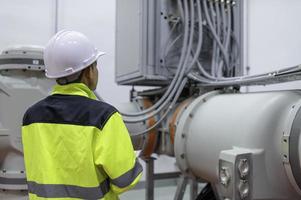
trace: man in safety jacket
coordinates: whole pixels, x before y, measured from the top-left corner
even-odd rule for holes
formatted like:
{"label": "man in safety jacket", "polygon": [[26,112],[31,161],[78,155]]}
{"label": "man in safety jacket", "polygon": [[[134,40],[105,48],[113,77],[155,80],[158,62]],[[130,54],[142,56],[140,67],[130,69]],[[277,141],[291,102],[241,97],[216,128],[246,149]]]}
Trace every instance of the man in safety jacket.
{"label": "man in safety jacket", "polygon": [[116,109],[108,104],[97,100],[93,92],[96,88],[98,79],[97,60],[103,53],[98,51],[83,34],[73,31],[61,31],[51,38],[44,51],[44,59],[47,77],[55,79],[58,83],[53,89],[52,94],[29,108],[24,115],[22,130],[22,137],[28,185],[29,199],[55,199],[59,200],[86,199],[95,199],[113,200],[118,199],[118,194],[128,190],[137,184],[142,174],[142,168],[136,158],[128,131],[120,115]]}

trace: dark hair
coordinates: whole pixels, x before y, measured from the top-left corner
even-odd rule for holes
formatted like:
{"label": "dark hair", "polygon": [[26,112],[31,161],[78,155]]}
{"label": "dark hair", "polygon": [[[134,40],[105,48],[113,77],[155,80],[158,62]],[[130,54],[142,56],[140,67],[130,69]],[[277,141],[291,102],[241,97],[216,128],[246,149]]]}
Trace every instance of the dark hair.
{"label": "dark hair", "polygon": [[80,83],[81,81],[84,70],[88,68],[93,67],[97,61],[94,62],[86,68],[82,70],[81,71],[76,73],[69,76],[64,77],[56,79],[57,84],[61,85],[65,85],[73,83]]}
{"label": "dark hair", "polygon": [[82,76],[83,72],[83,70],[81,71],[76,73],[69,76],[64,77],[56,79],[57,84],[61,85],[65,85],[73,83],[80,83],[81,81]]}

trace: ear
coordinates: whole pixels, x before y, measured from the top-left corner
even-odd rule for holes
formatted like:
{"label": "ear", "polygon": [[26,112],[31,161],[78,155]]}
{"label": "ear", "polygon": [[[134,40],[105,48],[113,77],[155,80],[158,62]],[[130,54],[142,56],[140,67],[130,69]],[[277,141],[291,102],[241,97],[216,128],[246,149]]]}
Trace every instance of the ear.
{"label": "ear", "polygon": [[91,68],[92,67],[86,67],[88,68],[84,69],[83,74],[83,78],[87,80],[91,79],[93,76],[93,72]]}

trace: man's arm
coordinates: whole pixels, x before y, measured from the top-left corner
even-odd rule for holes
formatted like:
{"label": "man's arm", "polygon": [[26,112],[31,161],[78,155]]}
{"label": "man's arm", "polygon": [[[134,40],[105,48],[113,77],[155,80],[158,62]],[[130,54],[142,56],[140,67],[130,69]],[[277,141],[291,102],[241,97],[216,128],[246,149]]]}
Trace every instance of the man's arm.
{"label": "man's arm", "polygon": [[129,134],[127,129],[119,113],[114,113],[109,119],[105,125],[98,138],[95,142],[94,148],[95,156],[94,154],[96,166],[97,165],[101,166],[110,178],[110,183],[111,188],[115,193],[119,194],[128,190],[135,186],[139,181],[141,177],[142,173],[142,167],[136,157]]}

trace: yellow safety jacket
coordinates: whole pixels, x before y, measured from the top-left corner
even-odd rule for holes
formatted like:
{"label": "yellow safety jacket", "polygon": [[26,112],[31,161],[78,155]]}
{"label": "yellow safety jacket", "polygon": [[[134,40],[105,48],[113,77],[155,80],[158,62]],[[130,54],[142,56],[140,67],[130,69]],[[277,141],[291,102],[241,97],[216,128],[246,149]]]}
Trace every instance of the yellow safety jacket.
{"label": "yellow safety jacket", "polygon": [[63,200],[86,199],[94,200],[98,199],[109,200],[119,199],[118,194],[130,189],[138,183],[142,173],[142,168],[136,158],[128,131],[120,115],[115,108],[108,104],[103,102],[97,101],[95,95],[86,85],[79,83],[74,83],[63,86],[57,85],[55,86],[52,94],[31,107],[27,111],[24,116],[22,130],[22,136],[25,164],[27,176],[29,199],[52,199]]}

